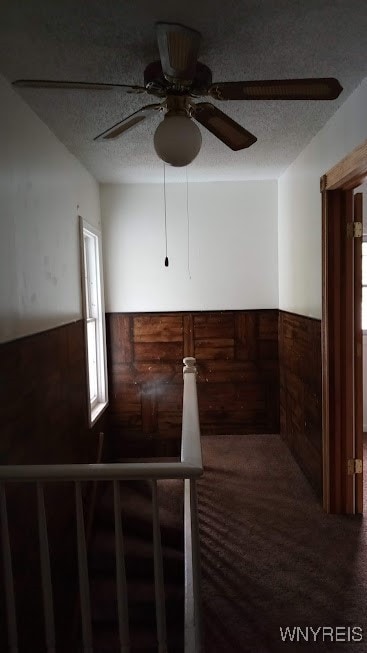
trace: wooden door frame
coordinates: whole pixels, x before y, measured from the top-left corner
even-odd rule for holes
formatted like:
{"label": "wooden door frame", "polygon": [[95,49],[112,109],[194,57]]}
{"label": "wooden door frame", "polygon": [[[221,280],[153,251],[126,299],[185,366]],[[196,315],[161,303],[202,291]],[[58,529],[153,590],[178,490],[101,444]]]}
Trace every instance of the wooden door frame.
{"label": "wooden door frame", "polygon": [[354,150],[320,178],[320,188],[322,195],[322,409],[323,431],[323,505],[326,512],[341,513],[354,513],[353,492],[353,477],[347,475],[347,459],[350,455],[351,430],[354,426],[354,382],[347,381],[353,379],[354,359],[354,340],[346,314],[346,285],[353,273],[353,261],[342,247],[343,239],[341,230],[353,219],[351,213],[351,192],[367,179],[367,140]]}

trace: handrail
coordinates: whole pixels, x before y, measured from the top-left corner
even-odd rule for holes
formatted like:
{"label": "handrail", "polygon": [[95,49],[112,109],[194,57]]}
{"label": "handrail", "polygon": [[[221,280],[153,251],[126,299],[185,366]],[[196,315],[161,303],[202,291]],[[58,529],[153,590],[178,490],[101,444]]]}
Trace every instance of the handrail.
{"label": "handrail", "polygon": [[193,465],[177,462],[163,463],[118,463],[45,465],[7,465],[0,466],[0,481],[13,482],[25,482],[36,480],[47,482],[58,481],[128,480],[157,479],[198,478],[202,473],[203,469]]}

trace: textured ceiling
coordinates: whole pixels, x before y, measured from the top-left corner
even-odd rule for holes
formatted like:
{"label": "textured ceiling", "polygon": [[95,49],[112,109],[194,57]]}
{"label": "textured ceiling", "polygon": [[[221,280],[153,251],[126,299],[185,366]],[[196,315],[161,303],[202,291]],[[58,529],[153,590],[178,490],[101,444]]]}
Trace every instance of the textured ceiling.
{"label": "textured ceiling", "polygon": [[[19,78],[35,78],[96,81],[142,84],[145,65],[158,58],[154,26],[155,21],[181,22],[202,32],[200,60],[212,69],[214,81],[323,76],[337,77],[344,89],[338,99],[330,102],[258,102],[213,102],[258,137],[257,143],[248,150],[233,152],[202,127],[203,145],[198,157],[189,168],[190,180],[255,179],[276,178],[292,161],[367,74],[367,0],[216,0],[83,0],[39,0],[2,0],[0,16],[0,71],[9,81]],[[162,164],[153,149],[153,134],[160,118],[155,116],[112,143],[93,142],[93,137],[142,105],[155,100],[149,96],[129,95],[120,90],[106,92],[20,89],[17,91],[59,138],[84,164],[98,180],[105,182],[153,182],[162,180]],[[184,179],[185,170],[170,168],[167,172],[167,181]]]}

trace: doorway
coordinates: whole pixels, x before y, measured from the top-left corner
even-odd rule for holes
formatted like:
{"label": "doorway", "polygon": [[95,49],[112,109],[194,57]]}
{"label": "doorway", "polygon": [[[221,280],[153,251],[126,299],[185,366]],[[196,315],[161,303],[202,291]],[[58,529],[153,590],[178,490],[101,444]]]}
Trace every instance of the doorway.
{"label": "doorway", "polygon": [[354,192],[367,178],[367,142],[357,148],[324,175],[321,179],[322,205],[323,304],[322,325],[322,380],[323,402],[323,504],[326,512],[353,514],[363,512],[363,405],[362,382],[362,355],[363,351],[361,310],[362,298],[361,276],[362,272],[362,241],[363,203],[361,193]]}

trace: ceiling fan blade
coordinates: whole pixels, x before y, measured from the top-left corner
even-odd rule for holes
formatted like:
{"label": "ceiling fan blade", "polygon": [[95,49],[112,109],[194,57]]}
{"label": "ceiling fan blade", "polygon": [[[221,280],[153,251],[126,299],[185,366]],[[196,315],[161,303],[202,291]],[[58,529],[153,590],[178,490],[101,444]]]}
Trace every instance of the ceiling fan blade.
{"label": "ceiling fan blade", "polygon": [[210,103],[205,102],[192,105],[194,118],[231,149],[235,151],[247,148],[254,144],[257,140],[257,138],[228,116],[216,107]]}
{"label": "ceiling fan blade", "polygon": [[177,24],[158,22],[156,24],[157,38],[163,72],[165,77],[168,81],[176,81],[187,86],[194,79],[201,36],[199,32],[190,28]]}
{"label": "ceiling fan blade", "polygon": [[155,111],[162,109],[165,106],[164,103],[156,103],[143,107],[137,111],[107,129],[94,138],[94,141],[107,140],[115,139],[139,123],[143,121],[151,114]]}
{"label": "ceiling fan blade", "polygon": [[214,83],[209,90],[209,95],[218,100],[332,100],[337,98],[343,89],[338,81],[334,78],[306,78],[302,79],[270,80]]}
{"label": "ceiling fan blade", "polygon": [[96,83],[73,81],[45,80],[35,80],[21,79],[12,82],[13,86],[19,87],[30,88],[61,89],[94,90],[112,90],[115,88],[123,88],[128,89],[128,92],[141,93],[146,91],[145,87],[134,85],[118,84],[100,83]]}

